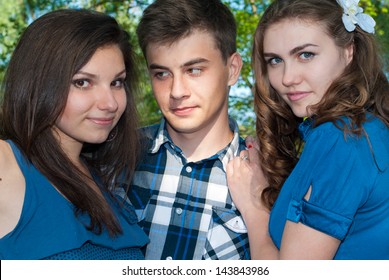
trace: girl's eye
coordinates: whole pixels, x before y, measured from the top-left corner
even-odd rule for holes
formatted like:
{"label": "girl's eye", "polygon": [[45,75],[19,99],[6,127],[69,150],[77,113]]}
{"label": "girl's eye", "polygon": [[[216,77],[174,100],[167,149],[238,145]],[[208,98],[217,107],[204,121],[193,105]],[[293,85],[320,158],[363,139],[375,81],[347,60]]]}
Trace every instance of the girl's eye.
{"label": "girl's eye", "polygon": [[282,59],[278,57],[273,57],[275,58],[271,58],[267,60],[267,63],[271,65],[276,65],[282,62]]}
{"label": "girl's eye", "polygon": [[124,77],[123,79],[119,79],[112,82],[111,85],[112,86],[116,88],[122,88],[124,84]]}
{"label": "girl's eye", "polygon": [[303,52],[300,54],[300,58],[304,60],[308,60],[312,59],[315,55],[311,52]]}
{"label": "girl's eye", "polygon": [[92,85],[90,81],[86,79],[77,79],[79,80],[75,80],[71,83],[77,88],[84,89],[91,87]]}

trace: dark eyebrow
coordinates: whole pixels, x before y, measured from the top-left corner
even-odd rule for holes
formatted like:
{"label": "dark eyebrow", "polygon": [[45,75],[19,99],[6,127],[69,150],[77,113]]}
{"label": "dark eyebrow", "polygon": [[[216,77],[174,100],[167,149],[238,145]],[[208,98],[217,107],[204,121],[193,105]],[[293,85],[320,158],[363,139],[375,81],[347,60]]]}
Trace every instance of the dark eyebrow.
{"label": "dark eyebrow", "polygon": [[78,71],[75,75],[83,75],[88,77],[89,78],[97,78],[97,75],[82,71]]}
{"label": "dark eyebrow", "polygon": [[154,70],[154,69],[158,69],[169,70],[169,68],[161,65],[155,64],[150,64],[149,67],[149,69]]}
{"label": "dark eyebrow", "polygon": [[125,75],[127,71],[125,70],[127,69],[123,69],[123,70],[115,75],[116,78],[122,76],[124,73]]}
{"label": "dark eyebrow", "polygon": [[299,52],[307,47],[311,47],[310,46],[314,47],[318,47],[317,45],[308,43],[294,48],[289,52],[291,56],[292,55],[295,54]]}
{"label": "dark eyebrow", "polygon": [[[294,48],[288,53],[291,55],[293,55],[299,52],[307,47],[311,47],[310,46],[314,47],[318,47],[318,45],[307,43],[309,44],[305,44]],[[274,53],[264,53],[264,57],[277,57],[278,55]]]}
{"label": "dark eyebrow", "polygon": [[[206,63],[210,61],[209,60],[202,58],[196,58],[184,63],[179,67],[182,68],[192,66],[196,64],[202,63]],[[168,67],[156,64],[152,63],[154,64],[150,64],[149,67],[150,70],[160,69],[165,70],[169,70],[169,68]]]}
{"label": "dark eyebrow", "polygon": [[[92,79],[94,79],[98,78],[98,75],[93,74],[86,72],[82,71],[78,71],[75,75],[84,75]],[[119,77],[124,74],[126,73],[126,69],[123,69],[123,70],[116,74],[115,77],[115,78]]]}
{"label": "dark eyebrow", "polygon": [[197,58],[192,60],[191,60],[183,64],[181,67],[186,67],[201,63],[206,63],[210,61],[204,58]]}
{"label": "dark eyebrow", "polygon": [[277,57],[278,55],[274,53],[264,53],[263,56],[266,57]]}

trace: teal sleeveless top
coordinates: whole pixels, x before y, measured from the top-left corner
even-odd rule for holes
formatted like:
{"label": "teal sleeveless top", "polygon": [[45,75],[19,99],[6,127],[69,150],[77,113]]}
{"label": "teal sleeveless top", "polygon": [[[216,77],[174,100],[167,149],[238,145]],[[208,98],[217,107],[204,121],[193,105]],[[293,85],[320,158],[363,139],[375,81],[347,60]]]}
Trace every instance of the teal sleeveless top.
{"label": "teal sleeveless top", "polygon": [[131,205],[127,204],[122,205],[106,193],[106,197],[114,212],[122,228],[123,233],[112,238],[104,228],[100,235],[88,230],[85,225],[89,225],[89,214],[81,213],[76,217],[74,211],[75,207],[57,191],[44,175],[35,168],[23,155],[16,145],[11,141],[7,141],[11,146],[20,168],[25,178],[25,193],[24,202],[19,222],[12,231],[0,239],[0,259],[89,259],[144,259],[141,248],[148,243],[148,238],[137,224],[137,217]]}

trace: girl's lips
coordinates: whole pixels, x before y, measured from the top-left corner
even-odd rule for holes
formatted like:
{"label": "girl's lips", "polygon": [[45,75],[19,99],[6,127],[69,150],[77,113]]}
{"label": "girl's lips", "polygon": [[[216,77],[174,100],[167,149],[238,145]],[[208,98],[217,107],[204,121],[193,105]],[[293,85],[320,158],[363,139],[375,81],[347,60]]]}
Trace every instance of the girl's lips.
{"label": "girl's lips", "polygon": [[105,126],[112,125],[114,120],[113,118],[90,118],[91,121],[96,124]]}
{"label": "girl's lips", "polygon": [[288,95],[287,96],[290,101],[297,101],[304,98],[308,95],[309,95],[309,92],[290,92],[286,94]]}

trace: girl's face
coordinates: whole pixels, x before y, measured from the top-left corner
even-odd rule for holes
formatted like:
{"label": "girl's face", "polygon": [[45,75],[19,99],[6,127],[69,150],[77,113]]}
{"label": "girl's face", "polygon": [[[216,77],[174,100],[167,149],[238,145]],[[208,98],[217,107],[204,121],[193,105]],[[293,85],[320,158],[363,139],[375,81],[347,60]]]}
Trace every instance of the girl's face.
{"label": "girl's face", "polygon": [[322,98],[331,84],[345,69],[348,64],[352,59],[353,51],[353,47],[343,48],[336,46],[334,40],[326,33],[324,28],[320,24],[294,19],[288,19],[269,26],[264,35],[264,56],[266,61],[270,84],[285,101],[289,105],[293,112],[298,117],[304,117],[309,116],[313,113],[308,111],[307,107],[318,103]]}
{"label": "girl's face", "polygon": [[124,82],[126,75],[126,71],[122,53],[118,46],[114,45],[110,45],[96,50],[96,51],[87,64],[83,67],[74,75],[64,111],[58,119],[54,128],[60,139],[62,145],[75,144],[80,148],[84,142],[91,143],[101,143],[106,140],[110,132],[115,126],[125,110],[127,99],[124,87]]}

